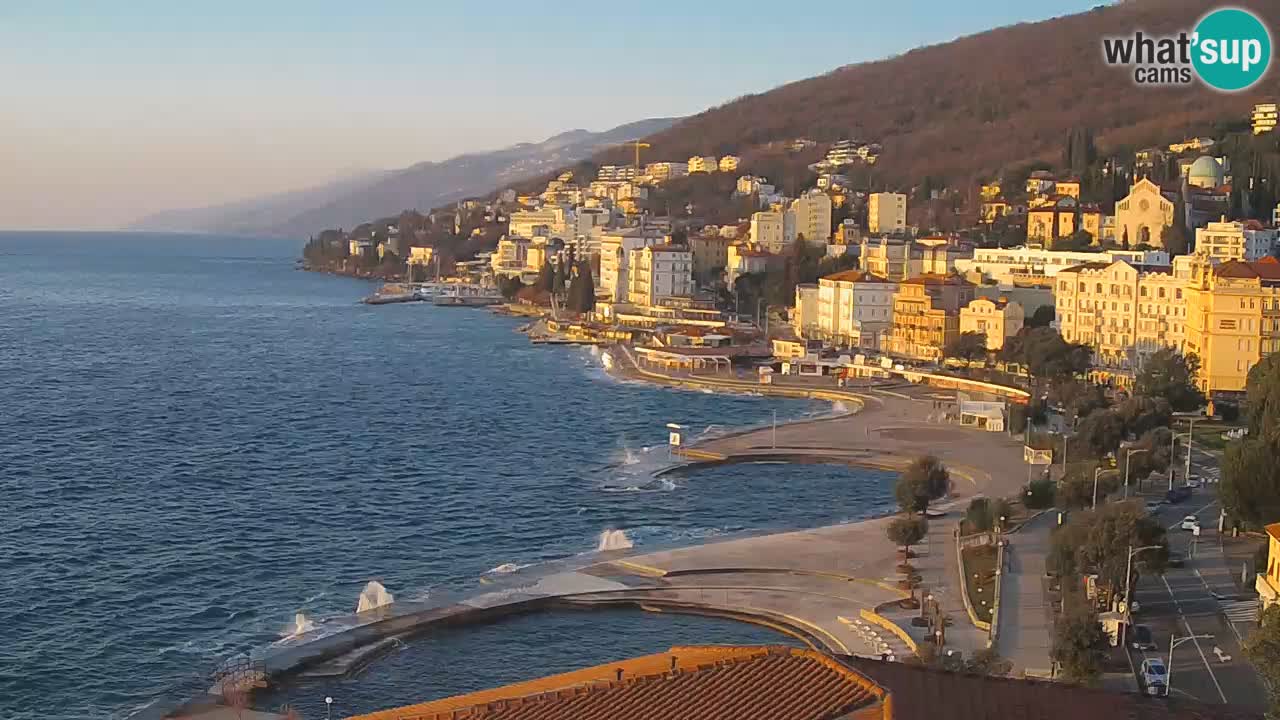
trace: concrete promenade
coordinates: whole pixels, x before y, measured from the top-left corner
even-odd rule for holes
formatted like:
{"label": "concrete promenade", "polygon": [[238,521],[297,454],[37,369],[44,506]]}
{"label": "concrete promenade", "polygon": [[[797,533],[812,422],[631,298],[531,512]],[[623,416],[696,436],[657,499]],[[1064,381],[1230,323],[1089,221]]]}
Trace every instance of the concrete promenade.
{"label": "concrete promenade", "polygon": [[996,648],[1003,657],[1012,663],[1014,673],[1047,678],[1051,671],[1052,614],[1045,593],[1045,559],[1049,550],[1050,534],[1056,523],[1057,512],[1050,511],[1033,518],[1016,532],[1004,535],[1008,542],[1003,580]]}

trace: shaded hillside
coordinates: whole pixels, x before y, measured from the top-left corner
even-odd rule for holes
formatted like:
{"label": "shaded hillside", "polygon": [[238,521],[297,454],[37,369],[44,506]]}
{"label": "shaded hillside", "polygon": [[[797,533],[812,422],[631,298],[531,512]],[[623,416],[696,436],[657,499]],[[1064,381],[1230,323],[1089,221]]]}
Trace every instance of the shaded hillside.
{"label": "shaded hillside", "polygon": [[463,198],[489,194],[494,190],[580,161],[608,146],[632,140],[666,128],[677,121],[673,118],[654,118],[627,124],[602,132],[571,130],[538,143],[524,143],[495,151],[461,155],[444,161],[421,163],[355,181],[208,208],[168,211],[135,222],[134,228],[306,237],[328,228],[350,228],[375,218],[398,215],[403,211],[415,209],[425,211]]}
{"label": "shaded hillside", "polygon": [[[1161,89],[1134,86],[1127,69],[1107,67],[1102,60],[1101,37],[1138,31],[1159,35],[1191,28],[1208,7],[1202,0],[1147,0],[1131,2],[1032,24],[1020,24],[912,51],[890,59],[850,66],[707,110],[650,137],[649,159],[683,159],[695,154],[741,153],[749,160],[764,143],[803,137],[825,142],[849,137],[880,141],[885,148],[871,181],[878,187],[907,188],[928,176],[952,184],[965,183],[1038,158],[1059,161],[1064,138],[1075,126],[1092,128],[1102,151],[1142,146],[1206,130],[1222,119],[1243,120],[1257,99],[1274,95],[1280,84],[1280,73],[1273,67],[1265,80],[1249,92],[1227,96],[1196,86]],[[1244,0],[1236,5],[1257,11],[1273,28],[1280,19],[1280,0]],[[628,152],[616,149],[595,156],[595,163],[628,162]]]}

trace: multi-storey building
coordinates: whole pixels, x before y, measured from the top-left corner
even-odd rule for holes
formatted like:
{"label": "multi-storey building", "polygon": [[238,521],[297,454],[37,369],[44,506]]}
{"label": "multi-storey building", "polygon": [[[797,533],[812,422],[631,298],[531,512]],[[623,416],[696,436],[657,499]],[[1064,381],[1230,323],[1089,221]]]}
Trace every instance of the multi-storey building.
{"label": "multi-storey building", "polygon": [[692,255],[687,247],[664,244],[638,248],[630,251],[629,286],[628,299],[631,304],[643,306],[654,306],[672,298],[691,298],[694,290],[692,276],[693,264]]}
{"label": "multi-storey building", "polygon": [[902,239],[894,239],[883,236],[875,240],[868,238],[863,240],[859,252],[859,267],[872,274],[897,282],[919,274],[921,268],[919,254],[911,241]]}
{"label": "multi-storey building", "polygon": [[1091,262],[1112,262],[1123,259],[1133,264],[1156,265],[1167,265],[1170,261],[1169,253],[1162,251],[1115,250],[1104,250],[1100,252],[1076,252],[1024,247],[976,249],[971,258],[957,260],[955,264],[958,271],[965,274],[975,273],[985,280],[991,280],[1006,286],[1018,283],[1039,283],[1051,279],[1064,269]]}
{"label": "multi-storey building", "polygon": [[882,193],[873,193],[869,196],[868,215],[868,228],[870,233],[891,233],[905,231],[907,214],[906,205],[907,199],[905,194],[884,192]]}
{"label": "multi-storey building", "polygon": [[893,299],[899,284],[863,271],[849,270],[820,278],[817,287],[817,326],[812,336],[842,346],[875,349],[879,347],[881,337],[893,324]]}
{"label": "multi-storey building", "polygon": [[921,360],[936,361],[941,360],[943,347],[959,335],[961,308],[966,306],[975,298],[975,286],[956,276],[920,275],[902,282],[894,298],[891,327],[887,351],[894,354]]}
{"label": "multi-storey building", "polygon": [[1187,288],[1186,351],[1199,359],[1199,388],[1210,397],[1236,396],[1245,390],[1249,371],[1264,357],[1280,350],[1280,262],[1271,256],[1254,262],[1232,261],[1213,266],[1204,258],[1193,266],[1193,276]]}
{"label": "multi-storey building", "polygon": [[766,272],[773,261],[779,257],[746,243],[736,242],[730,244],[727,250],[726,273],[726,281],[729,287],[733,288],[737,278],[743,275]]}
{"label": "multi-storey building", "polygon": [[803,339],[813,339],[821,337],[819,323],[819,285],[812,283],[802,283],[796,285],[794,310],[791,317],[793,330]]}
{"label": "multi-storey building", "polygon": [[1230,260],[1239,260],[1252,261],[1271,255],[1276,246],[1277,230],[1265,228],[1255,220],[1244,222],[1227,222],[1224,217],[1221,222],[1209,222],[1206,227],[1196,229],[1195,253],[1210,259],[1211,262],[1224,262]]}
{"label": "multi-storey building", "polygon": [[977,297],[960,310],[959,333],[984,333],[988,350],[998,350],[1002,348],[1007,338],[1014,336],[1021,330],[1025,322],[1024,311],[1020,305],[1003,297],[997,298]]}
{"label": "multi-storey building", "polygon": [[794,239],[794,223],[790,224],[792,232],[788,233],[788,214],[783,211],[769,210],[754,213],[751,218],[749,238],[751,242],[766,250],[775,253],[781,253],[789,246]]}
{"label": "multi-storey building", "polygon": [[601,233],[600,238],[600,284],[597,295],[601,294],[612,300],[619,301],[628,298],[630,289],[629,272],[631,252],[636,249],[670,243],[670,232],[658,229],[645,227],[636,227],[613,230]]}
{"label": "multi-storey building", "polygon": [[708,281],[713,273],[723,270],[727,267],[730,238],[718,232],[705,232],[691,235],[688,240],[693,259],[694,275],[696,280],[703,282]]}
{"label": "multi-storey building", "polygon": [[1145,356],[1165,347],[1181,350],[1184,342],[1187,313],[1184,296],[1184,280],[1178,277],[1172,266],[1133,264],[1122,260],[1110,263],[1102,262],[1087,263],[1060,271],[1055,279],[1054,294],[1057,323],[1065,341],[1089,345],[1094,350],[1096,365],[1133,372]]}
{"label": "multi-storey building", "polygon": [[787,212],[793,216],[796,237],[803,236],[808,243],[817,244],[825,243],[832,235],[832,205],[830,197],[822,192],[814,191],[806,194],[792,202]]}
{"label": "multi-storey building", "polygon": [[526,238],[516,237],[505,237],[500,239],[490,259],[491,267],[495,275],[502,276],[518,276],[524,273],[531,240]]}
{"label": "multi-storey building", "polygon": [[713,173],[717,171],[719,167],[718,161],[715,156],[694,156],[689,159],[687,164],[689,173]]}
{"label": "multi-storey building", "polygon": [[597,172],[597,180],[609,182],[620,181],[635,181],[637,178],[637,171],[635,165],[602,165]]}
{"label": "multi-storey building", "polygon": [[718,167],[720,172],[733,172],[737,170],[741,161],[741,157],[730,155],[726,155],[719,158]]}
{"label": "multi-storey building", "polygon": [[561,205],[549,205],[537,210],[519,210],[511,213],[509,218],[508,233],[511,237],[528,238],[543,235],[550,237],[572,237],[570,226],[574,219],[573,212],[569,207]]}
{"label": "multi-storey building", "polygon": [[1251,116],[1251,121],[1253,134],[1257,135],[1272,131],[1277,127],[1277,120],[1280,115],[1278,112],[1277,104],[1273,102],[1255,104]]}
{"label": "multi-storey building", "polygon": [[689,169],[687,162],[657,162],[647,164],[645,168],[645,176],[654,182],[660,183],[688,175]]}

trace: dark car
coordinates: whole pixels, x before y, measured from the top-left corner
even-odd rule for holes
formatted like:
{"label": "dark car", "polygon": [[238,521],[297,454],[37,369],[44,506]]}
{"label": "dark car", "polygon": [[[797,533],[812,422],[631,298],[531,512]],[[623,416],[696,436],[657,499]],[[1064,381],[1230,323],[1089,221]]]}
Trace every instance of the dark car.
{"label": "dark car", "polygon": [[1192,494],[1192,489],[1185,486],[1181,486],[1167,491],[1165,497],[1166,501],[1173,504],[1180,503],[1190,498]]}
{"label": "dark car", "polygon": [[1139,624],[1132,627],[1129,634],[1129,642],[1131,647],[1136,650],[1143,651],[1156,650],[1157,648],[1154,642],[1150,628],[1146,625]]}

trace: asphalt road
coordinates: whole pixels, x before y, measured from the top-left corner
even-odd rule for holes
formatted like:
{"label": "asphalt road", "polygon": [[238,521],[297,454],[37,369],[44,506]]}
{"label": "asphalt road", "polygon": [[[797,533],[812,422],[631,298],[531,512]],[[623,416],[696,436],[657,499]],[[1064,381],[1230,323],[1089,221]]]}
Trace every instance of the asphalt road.
{"label": "asphalt road", "polygon": [[[1157,516],[1167,530],[1171,552],[1186,558],[1182,567],[1169,567],[1164,576],[1145,575],[1139,579],[1134,595],[1141,608],[1134,622],[1150,626],[1157,649],[1145,651],[1129,650],[1133,666],[1138,669],[1144,657],[1161,657],[1170,669],[1170,684],[1174,695],[1192,697],[1203,702],[1235,704],[1263,708],[1267,705],[1265,688],[1240,649],[1256,618],[1256,595],[1239,593],[1232,576],[1239,568],[1228,568],[1219,544],[1218,521],[1220,511],[1213,492],[1219,475],[1217,458],[1197,451],[1193,456],[1192,473],[1208,481],[1185,502],[1160,506]],[[1185,515],[1195,515],[1201,524],[1200,537],[1179,528]],[[1144,500],[1161,500],[1166,487],[1148,488]],[[1211,634],[1178,643],[1170,663],[1170,639]],[[1177,481],[1183,481],[1180,466]]]}

